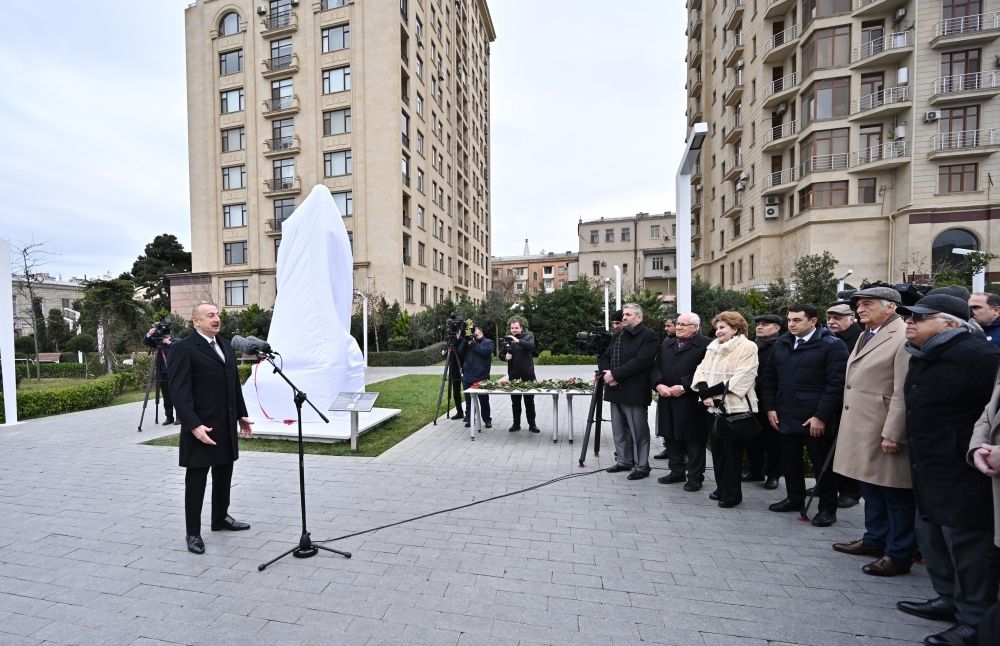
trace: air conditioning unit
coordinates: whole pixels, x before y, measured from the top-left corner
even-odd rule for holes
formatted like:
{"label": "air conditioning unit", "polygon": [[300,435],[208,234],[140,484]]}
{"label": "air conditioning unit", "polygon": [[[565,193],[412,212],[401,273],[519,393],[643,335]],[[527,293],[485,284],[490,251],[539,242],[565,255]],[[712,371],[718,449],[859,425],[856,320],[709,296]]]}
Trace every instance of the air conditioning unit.
{"label": "air conditioning unit", "polygon": [[743,171],[740,176],[740,180],[741,182],[745,182],[749,180],[750,179],[750,175],[748,171]]}
{"label": "air conditioning unit", "polygon": [[696,192],[700,192],[703,190],[703,186],[701,183],[697,183],[695,187]]}
{"label": "air conditioning unit", "polygon": [[417,38],[416,41],[418,47],[423,47],[424,45],[423,39],[421,38]]}
{"label": "air conditioning unit", "polygon": [[738,181],[735,186],[736,191],[739,192],[743,191],[745,188],[745,182],[743,181]]}
{"label": "air conditioning unit", "polygon": [[777,195],[769,195],[765,197],[765,206],[780,206],[781,202],[781,197]]}
{"label": "air conditioning unit", "polygon": [[744,63],[743,59],[741,59],[737,61],[736,66],[735,66],[738,70],[743,68],[744,67]]}
{"label": "air conditioning unit", "polygon": [[781,207],[779,203],[774,205],[766,205],[763,210],[764,218],[768,220],[773,219],[780,219],[781,215]]}
{"label": "air conditioning unit", "polygon": [[902,21],[905,17],[907,12],[905,7],[899,7],[896,11],[893,16],[893,22],[898,23]]}
{"label": "air conditioning unit", "polygon": [[445,77],[443,73],[439,72],[438,75],[438,80],[440,81],[444,81],[445,79]]}
{"label": "air conditioning unit", "polygon": [[256,11],[258,15],[263,16],[267,14],[267,9],[265,6],[261,5],[257,7]]}
{"label": "air conditioning unit", "polygon": [[895,128],[894,133],[896,139],[904,139],[906,136],[906,125],[905,124],[901,125],[897,125]]}
{"label": "air conditioning unit", "polygon": [[923,118],[924,123],[929,123],[937,121],[941,118],[941,111],[937,110],[933,110],[924,113]]}
{"label": "air conditioning unit", "polygon": [[897,85],[902,86],[906,86],[908,83],[908,67],[902,67],[897,70]]}
{"label": "air conditioning unit", "polygon": [[788,111],[788,106],[787,102],[782,102],[775,108],[774,114],[780,117],[784,115]]}

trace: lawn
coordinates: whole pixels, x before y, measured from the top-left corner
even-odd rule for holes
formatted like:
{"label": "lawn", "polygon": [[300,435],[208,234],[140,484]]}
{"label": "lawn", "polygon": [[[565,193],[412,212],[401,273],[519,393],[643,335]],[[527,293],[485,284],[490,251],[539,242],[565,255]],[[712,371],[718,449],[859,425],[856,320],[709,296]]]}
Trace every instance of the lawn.
{"label": "lawn", "polygon": [[[380,393],[377,403],[377,407],[401,409],[401,414],[378,428],[359,437],[357,452],[350,451],[350,441],[331,443],[304,443],[304,453],[319,455],[374,457],[379,455],[433,421],[441,379],[435,375],[407,375],[368,385],[367,391]],[[240,441],[240,449],[249,451],[297,453],[297,442],[285,440],[250,439]],[[147,444],[161,446],[177,446],[178,434],[144,442]],[[445,414],[443,399],[441,413]]]}

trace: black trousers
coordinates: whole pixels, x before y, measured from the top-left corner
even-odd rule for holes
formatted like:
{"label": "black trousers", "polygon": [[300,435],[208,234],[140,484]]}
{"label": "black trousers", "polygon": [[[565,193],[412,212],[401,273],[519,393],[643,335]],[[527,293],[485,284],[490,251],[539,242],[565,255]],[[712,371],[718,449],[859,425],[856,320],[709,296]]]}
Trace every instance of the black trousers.
{"label": "black trousers", "polygon": [[534,399],[534,395],[511,395],[512,415],[514,423],[519,425],[522,411],[521,401],[523,396],[527,422],[530,427],[535,427],[536,416]]}
{"label": "black trousers", "polygon": [[173,418],[173,407],[168,388],[167,374],[163,373],[159,373],[159,377],[158,384],[160,393],[162,400],[165,416],[168,418]]}
{"label": "black trousers", "polygon": [[765,414],[757,415],[762,431],[744,442],[749,466],[749,473],[753,475],[778,478],[782,475],[781,463],[780,434],[771,427]]}
{"label": "black trousers", "polygon": [[[185,478],[185,515],[187,536],[201,536],[201,517],[209,467],[201,468],[192,468],[188,467]],[[230,492],[233,469],[233,463],[211,466],[212,476],[212,509],[211,518],[213,522],[221,521],[227,516],[230,502]]]}
{"label": "black trousers", "polygon": [[451,384],[451,393],[456,407],[456,411],[459,415],[463,414],[462,405],[463,394],[461,366],[458,361],[454,350],[450,349],[448,354],[449,368],[449,380]]}
{"label": "black trousers", "polygon": [[742,458],[745,444],[743,440],[712,436],[711,443],[714,469],[719,497],[719,502],[732,503],[738,503],[742,501]]}
{"label": "black trousers", "polygon": [[706,465],[706,444],[704,440],[664,438],[664,443],[668,453],[668,465],[671,472],[686,476],[689,481],[703,482]]}
{"label": "black trousers", "polygon": [[807,451],[817,480],[816,493],[819,500],[818,510],[833,513],[837,511],[837,492],[835,474],[830,470],[820,478],[820,471],[836,437],[828,433],[818,437],[812,437],[808,433],[802,434],[781,433],[780,438],[782,461],[782,468],[785,479],[787,498],[796,503],[804,503],[806,496],[805,490],[803,450]]}

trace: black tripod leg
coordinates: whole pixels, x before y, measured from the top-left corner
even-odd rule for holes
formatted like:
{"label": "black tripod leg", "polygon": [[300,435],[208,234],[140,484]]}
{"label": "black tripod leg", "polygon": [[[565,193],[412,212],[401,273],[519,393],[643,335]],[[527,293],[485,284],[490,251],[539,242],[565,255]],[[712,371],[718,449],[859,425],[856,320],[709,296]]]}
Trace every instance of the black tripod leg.
{"label": "black tripod leg", "polygon": [[595,457],[599,456],[600,450],[601,428],[603,417],[603,404],[604,382],[602,381],[596,386],[597,396],[597,400],[595,426],[594,453]]}
{"label": "black tripod leg", "polygon": [[[595,411],[600,404],[602,381],[598,380],[591,398],[584,437],[583,439],[579,461],[579,466],[585,466],[585,460],[592,427],[595,421]],[[599,438],[599,412],[598,419],[597,433]],[[595,455],[597,455],[597,444],[595,441]]]}
{"label": "black tripod leg", "polygon": [[[442,375],[433,424],[437,425],[437,420],[440,414],[440,406],[446,387],[450,385],[448,381],[451,358],[450,351],[446,358],[444,368]],[[450,389],[449,391],[449,402],[450,400]],[[448,409],[450,411],[450,404]]]}
{"label": "black tripod leg", "polygon": [[142,425],[148,402],[150,390],[152,386],[152,381],[155,369],[155,360],[151,361],[150,371],[147,377],[146,389],[143,404],[142,412],[141,414],[137,432],[143,432]]}

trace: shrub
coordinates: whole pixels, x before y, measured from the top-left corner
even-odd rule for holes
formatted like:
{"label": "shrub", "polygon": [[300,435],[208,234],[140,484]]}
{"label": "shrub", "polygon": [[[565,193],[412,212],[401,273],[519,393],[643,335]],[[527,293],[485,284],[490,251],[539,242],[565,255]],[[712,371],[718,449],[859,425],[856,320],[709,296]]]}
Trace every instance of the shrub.
{"label": "shrub", "polygon": [[548,350],[543,350],[540,354],[534,361],[536,365],[593,365],[596,367],[597,361],[597,357],[590,355],[566,354],[553,354]]}
{"label": "shrub", "polygon": [[[42,378],[83,378],[86,374],[86,365],[77,363],[40,363],[40,373]],[[30,369],[34,375],[35,366],[33,362],[30,362]]]}
{"label": "shrub", "polygon": [[413,343],[407,336],[393,336],[388,341],[388,347],[390,351],[400,351],[405,352],[413,349]]}
{"label": "shrub", "polygon": [[245,383],[250,376],[252,372],[253,367],[254,363],[240,363],[238,367],[239,378],[241,383]]}
{"label": "shrub", "polygon": [[[18,392],[17,399],[18,419],[28,419],[96,408],[108,405],[116,396],[123,392],[122,385],[127,379],[123,374],[113,374],[82,382],[78,385],[48,390]],[[0,422],[4,421],[2,398],[0,395]]]}
{"label": "shrub", "polygon": [[421,349],[408,351],[387,351],[369,354],[369,366],[375,367],[388,366],[422,366],[431,365],[444,361],[441,352],[445,347],[445,343],[441,342]]}
{"label": "shrub", "polygon": [[65,344],[65,350],[72,352],[80,351],[85,353],[96,352],[97,348],[95,337],[85,333],[81,333],[69,338]]}

